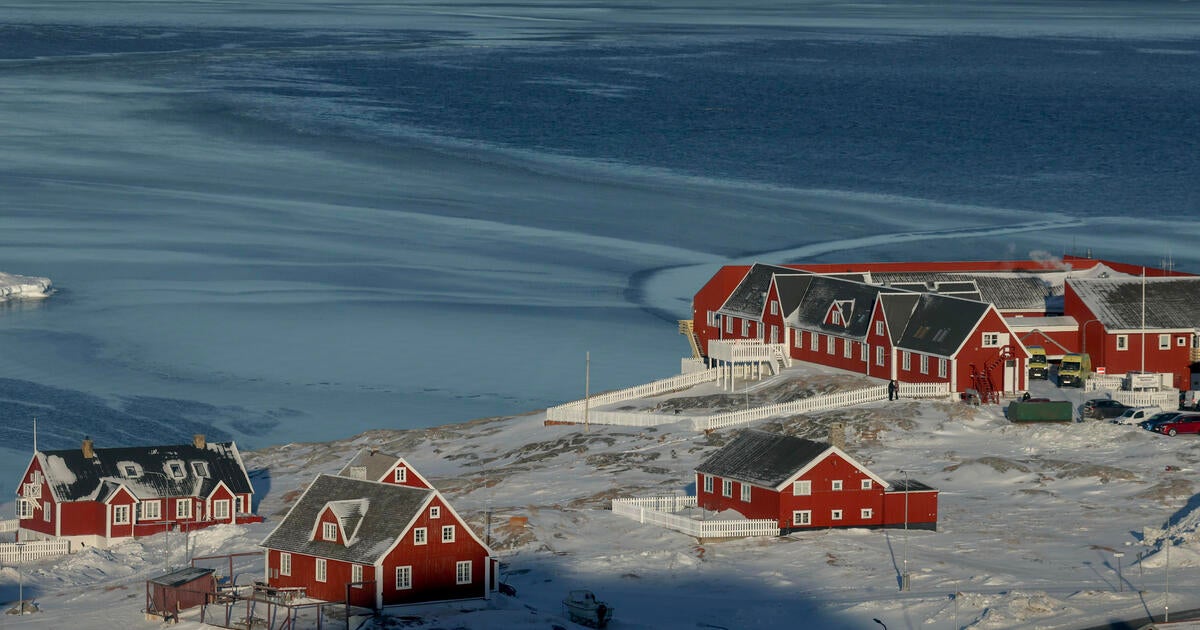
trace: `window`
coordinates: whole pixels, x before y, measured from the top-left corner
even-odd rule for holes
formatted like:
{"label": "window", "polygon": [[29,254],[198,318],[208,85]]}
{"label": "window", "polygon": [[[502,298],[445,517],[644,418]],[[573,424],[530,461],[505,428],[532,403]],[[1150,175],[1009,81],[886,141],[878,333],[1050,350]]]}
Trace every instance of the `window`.
{"label": "window", "polygon": [[1158,346],[1160,350],[1170,348],[1170,342],[1171,334],[1159,334],[1158,337]]}
{"label": "window", "polygon": [[826,350],[827,354],[832,355],[836,354],[836,338],[829,334],[826,338]]}
{"label": "window", "polygon": [[831,520],[838,521],[842,520],[842,510],[838,509],[831,510]]}
{"label": "window", "polygon": [[742,319],[742,326],[741,333],[743,337],[748,337],[750,334],[750,322],[746,319]]}
{"label": "window", "polygon": [[440,506],[431,506],[429,513],[429,518],[434,519],[440,518]]}
{"label": "window", "polygon": [[327,577],[326,568],[326,559],[320,558],[315,559],[315,578],[317,582],[325,582]]}
{"label": "window", "polygon": [[186,471],[182,462],[176,461],[171,461],[167,463],[168,472],[171,477],[175,479],[181,479],[186,477]]}
{"label": "window", "polygon": [[920,355],[920,373],[924,374],[928,374],[928,361],[929,357],[926,355]]}
{"label": "window", "polygon": [[1128,350],[1128,335],[1116,335],[1116,349],[1119,351],[1123,351]]}
{"label": "window", "polygon": [[705,492],[709,493],[713,493],[713,477],[709,475],[703,475],[703,487]]}
{"label": "window", "polygon": [[322,523],[322,540],[336,542],[338,538],[337,525],[334,523]]}
{"label": "window", "polygon": [[229,514],[230,504],[229,500],[217,500],[213,502],[212,511],[212,517],[215,519],[225,519],[229,518]]}
{"label": "window", "polygon": [[869,490],[873,488],[873,483],[871,479],[862,479],[860,483],[860,488],[863,490]]}
{"label": "window", "polygon": [[997,333],[982,333],[982,347],[999,347],[1000,343],[1000,335]]}
{"label": "window", "polygon": [[727,479],[722,480],[722,495],[726,497],[732,497],[732,481]]}
{"label": "window", "polygon": [[122,474],[127,478],[137,478],[141,476],[142,470],[140,466],[134,463],[127,462],[123,462],[117,465]]}
{"label": "window", "polygon": [[725,318],[725,333],[732,333],[732,326],[734,318]]}
{"label": "window", "polygon": [[468,560],[469,561],[460,561],[456,563],[456,584],[471,584],[472,562]]}
{"label": "window", "polygon": [[441,532],[442,532],[441,541],[444,543],[453,543],[455,540],[455,526],[451,525],[443,526]]}
{"label": "window", "polygon": [[111,523],[120,525],[130,523],[130,505],[115,505],[112,509],[113,518]]}
{"label": "window", "polygon": [[793,512],[793,525],[799,526],[806,525],[811,525],[811,510],[799,510]]}
{"label": "window", "polygon": [[819,333],[813,332],[810,335],[810,341],[809,348],[810,346],[810,351],[814,352],[818,351],[819,347]]}
{"label": "window", "polygon": [[407,469],[403,467],[399,467],[394,470],[394,481],[397,483],[403,483],[407,481]]}
{"label": "window", "polygon": [[713,311],[709,310],[706,316],[706,322],[708,326],[713,326],[720,327],[720,316]]}
{"label": "window", "polygon": [[841,491],[843,488],[843,480],[831,480],[831,491]]}
{"label": "window", "polygon": [[876,365],[881,366],[885,365],[885,348],[882,346],[878,346],[876,349]]}
{"label": "window", "polygon": [[280,553],[279,562],[279,570],[281,575],[290,576],[292,571],[291,554],[289,553]]}
{"label": "window", "polygon": [[848,339],[843,339],[843,354],[844,358],[851,358],[853,354],[853,342]]}
{"label": "window", "polygon": [[406,590],[412,588],[412,566],[398,566],[395,573],[396,579],[396,590]]}
{"label": "window", "polygon": [[425,545],[427,542],[427,528],[415,528],[413,535],[413,545]]}
{"label": "window", "polygon": [[860,518],[864,520],[872,519],[873,515],[873,511],[872,508],[862,508],[860,511]]}
{"label": "window", "polygon": [[181,499],[176,501],[176,519],[186,519],[191,518],[192,506],[191,501],[187,499]]}
{"label": "window", "polygon": [[911,370],[911,353],[908,351],[904,351],[901,353],[902,363],[902,369],[906,371]]}
{"label": "window", "polygon": [[779,315],[779,307],[778,302],[772,300],[771,305],[770,311],[772,315]]}
{"label": "window", "polygon": [[1179,347],[1185,347],[1186,345],[1186,337],[1180,337],[1176,338],[1176,346]]}
{"label": "window", "polygon": [[884,336],[884,324],[883,320],[879,320],[875,322],[875,336]]}
{"label": "window", "polygon": [[947,375],[947,371],[948,363],[947,359],[939,358],[938,361],[938,376],[944,379]]}
{"label": "window", "polygon": [[793,343],[794,348],[799,349],[803,347],[803,330],[794,330]]}
{"label": "window", "polygon": [[245,506],[245,497],[239,495],[235,497],[235,513],[240,514],[244,514],[249,512]]}
{"label": "window", "polygon": [[43,520],[46,522],[51,522],[52,518],[52,514],[51,505],[49,501],[44,501],[42,506],[43,512]]}
{"label": "window", "polygon": [[748,484],[742,483],[740,486],[740,497],[741,501],[746,502],[751,502],[751,493],[752,495],[751,487],[753,487]]}
{"label": "window", "polygon": [[196,462],[191,462],[192,471],[197,477],[206,478],[209,476],[207,464],[206,462],[194,461]]}
{"label": "window", "polygon": [[156,500],[157,501],[145,501],[140,504],[139,503],[140,515],[141,520],[161,520],[161,513],[160,502]]}
{"label": "window", "polygon": [[34,504],[31,500],[19,499],[18,502],[18,513],[20,519],[29,519],[33,518]]}
{"label": "window", "polygon": [[860,345],[860,361],[865,363],[869,362],[869,349],[868,344],[864,343]]}
{"label": "window", "polygon": [[811,480],[799,480],[794,482],[793,483],[793,496],[804,496],[811,495]]}
{"label": "window", "polygon": [[351,569],[351,582],[356,583],[352,586],[355,588],[362,588],[363,576],[363,566],[359,564],[352,564]]}
{"label": "window", "polygon": [[36,499],[41,499],[41,483],[27,483],[23,485],[23,490],[22,494],[25,498]]}

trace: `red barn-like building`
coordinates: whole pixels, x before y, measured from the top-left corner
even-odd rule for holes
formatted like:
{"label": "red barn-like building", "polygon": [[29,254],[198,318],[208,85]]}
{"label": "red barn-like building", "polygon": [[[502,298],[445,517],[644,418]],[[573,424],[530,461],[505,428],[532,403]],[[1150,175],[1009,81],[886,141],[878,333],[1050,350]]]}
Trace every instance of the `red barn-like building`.
{"label": "red barn-like building", "polygon": [[696,469],[697,505],[716,512],[731,509],[750,519],[775,519],[783,533],[804,529],[842,527],[903,527],[936,530],[938,491],[914,480],[883,480],[836,446],[821,442],[747,429],[742,431],[729,443],[711,456]]}
{"label": "red barn-like building", "polygon": [[[378,609],[386,606],[445,600],[487,598],[495,588],[498,563],[492,553],[438,491],[427,486],[406,485],[408,479],[423,479],[400,458],[363,451],[343,470],[352,475],[379,473],[385,481],[344,476],[321,475],[316,478],[274,531],[260,545],[266,548],[266,573],[271,587],[303,587],[310,598],[344,602],[349,592],[350,604]],[[404,482],[397,482],[397,470],[404,470]]]}
{"label": "red barn-like building", "polygon": [[262,518],[251,513],[253,489],[235,443],[207,443],[203,435],[195,435],[192,444],[140,447],[95,448],[91,439],[85,439],[80,449],[35,452],[18,489],[19,538],[26,540],[64,538],[83,545],[104,546],[116,539],[155,534],[167,529],[192,530],[217,524],[262,522]]}

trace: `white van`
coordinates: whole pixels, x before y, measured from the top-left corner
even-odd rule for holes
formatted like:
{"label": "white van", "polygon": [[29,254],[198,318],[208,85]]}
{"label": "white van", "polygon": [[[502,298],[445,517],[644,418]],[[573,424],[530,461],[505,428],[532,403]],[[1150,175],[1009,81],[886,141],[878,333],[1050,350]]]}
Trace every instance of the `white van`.
{"label": "white van", "polygon": [[1118,424],[1133,425],[1137,425],[1155,414],[1163,412],[1160,406],[1150,406],[1146,407],[1137,407],[1128,409],[1119,416],[1113,418],[1111,422]]}

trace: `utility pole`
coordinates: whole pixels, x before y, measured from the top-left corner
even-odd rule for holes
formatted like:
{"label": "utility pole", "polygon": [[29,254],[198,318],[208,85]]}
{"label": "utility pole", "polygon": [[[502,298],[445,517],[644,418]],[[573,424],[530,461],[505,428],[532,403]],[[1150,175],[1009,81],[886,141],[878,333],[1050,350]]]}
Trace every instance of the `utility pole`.
{"label": "utility pole", "polygon": [[907,470],[901,471],[904,476],[904,490],[905,494],[904,511],[904,531],[903,554],[903,572],[901,582],[902,586],[901,590],[908,591],[910,587],[907,555],[909,508],[909,498],[910,490]]}
{"label": "utility pole", "polygon": [[590,432],[589,418],[590,396],[590,351],[586,352],[585,365],[585,412],[584,416],[585,424],[585,432]]}

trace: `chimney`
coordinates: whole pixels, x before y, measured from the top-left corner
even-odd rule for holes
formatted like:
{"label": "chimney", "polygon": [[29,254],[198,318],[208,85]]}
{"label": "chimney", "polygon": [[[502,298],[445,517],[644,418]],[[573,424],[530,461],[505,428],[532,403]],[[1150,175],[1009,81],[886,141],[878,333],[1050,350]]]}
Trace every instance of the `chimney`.
{"label": "chimney", "polygon": [[90,437],[85,437],[82,442],[82,454],[85,459],[94,459],[95,455],[93,445],[93,440],[90,439]]}
{"label": "chimney", "polygon": [[830,425],[829,434],[829,443],[833,446],[841,450],[845,451],[845,432],[843,424],[839,422],[835,422]]}
{"label": "chimney", "polygon": [[194,447],[198,449],[202,449],[206,448],[206,440],[204,434],[194,434],[192,443]]}

